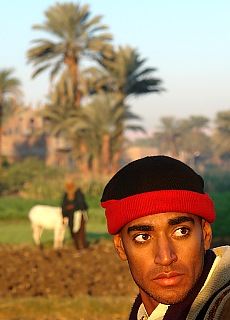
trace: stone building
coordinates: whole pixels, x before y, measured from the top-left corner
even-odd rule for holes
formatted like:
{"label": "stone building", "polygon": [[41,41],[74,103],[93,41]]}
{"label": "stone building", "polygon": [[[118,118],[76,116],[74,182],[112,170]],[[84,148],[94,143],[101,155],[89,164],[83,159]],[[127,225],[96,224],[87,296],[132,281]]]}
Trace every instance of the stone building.
{"label": "stone building", "polygon": [[20,108],[15,112],[3,123],[2,130],[2,156],[6,158],[10,162],[21,160],[27,157],[31,157],[35,156],[45,161],[46,164],[51,165],[69,166],[70,164],[71,143],[62,138],[54,137],[49,134],[42,131],[45,120],[37,114],[37,110],[30,108]]}

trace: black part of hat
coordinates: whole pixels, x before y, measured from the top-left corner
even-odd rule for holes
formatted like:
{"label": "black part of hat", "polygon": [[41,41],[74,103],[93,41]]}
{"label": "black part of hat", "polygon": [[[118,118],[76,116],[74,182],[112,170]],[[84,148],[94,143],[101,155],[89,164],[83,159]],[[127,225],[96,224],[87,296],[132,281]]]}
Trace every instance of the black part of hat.
{"label": "black part of hat", "polygon": [[129,196],[135,195],[140,193],[163,190],[186,190],[204,194],[204,181],[201,176],[197,174],[194,170],[184,163],[176,159],[166,156],[161,155],[157,156],[150,156],[133,161],[126,165],[113,176],[106,186],[103,193],[101,201],[103,202],[112,199],[119,200]]}

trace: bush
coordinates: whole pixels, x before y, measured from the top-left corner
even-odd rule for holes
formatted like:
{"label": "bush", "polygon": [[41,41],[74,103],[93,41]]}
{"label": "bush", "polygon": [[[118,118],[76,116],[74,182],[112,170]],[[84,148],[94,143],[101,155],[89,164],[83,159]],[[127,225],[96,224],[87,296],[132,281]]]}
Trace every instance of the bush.
{"label": "bush", "polygon": [[214,170],[209,170],[207,171],[203,174],[202,175],[205,181],[205,188],[206,192],[210,193],[211,192],[220,193],[228,191],[230,191],[230,171],[226,171],[218,169],[212,169]]}
{"label": "bush", "polygon": [[97,177],[99,178],[93,178],[83,179],[80,183],[82,190],[85,194],[89,194],[93,196],[97,196],[101,197],[103,190],[108,180],[102,177]]}
{"label": "bush", "polygon": [[24,159],[23,161],[13,163],[3,170],[2,175],[2,180],[1,191],[3,195],[8,195],[17,194],[30,197],[31,198],[43,199],[46,198],[57,198],[62,190],[62,188],[65,171],[58,168],[50,167],[46,166],[44,162],[34,157]]}
{"label": "bush", "polygon": [[[14,195],[19,195],[27,198],[43,200],[48,199],[59,199],[63,196],[64,180],[67,173],[65,169],[61,168],[46,166],[44,162],[35,157],[31,157],[19,162],[11,164],[3,170],[1,186],[1,192],[3,196]],[[78,186],[81,188],[84,193],[95,197],[99,197],[102,195],[103,189],[107,181],[101,177],[96,178],[89,177],[85,178],[79,178],[79,181],[76,181]]]}

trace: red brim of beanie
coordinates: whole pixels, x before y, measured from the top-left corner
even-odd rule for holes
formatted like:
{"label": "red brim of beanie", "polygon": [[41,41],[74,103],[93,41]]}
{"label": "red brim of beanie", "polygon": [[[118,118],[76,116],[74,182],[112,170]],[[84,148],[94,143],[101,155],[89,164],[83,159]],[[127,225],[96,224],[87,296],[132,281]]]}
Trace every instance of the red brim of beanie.
{"label": "red brim of beanie", "polygon": [[101,203],[102,207],[106,209],[105,213],[107,220],[108,232],[112,235],[117,233],[128,223],[136,219],[149,215],[160,213],[173,212],[188,213],[196,215],[205,219],[210,223],[214,222],[216,217],[213,201],[208,195],[207,193],[203,194],[185,190],[160,190],[162,191],[157,191],[141,193],[118,200],[108,200]]}

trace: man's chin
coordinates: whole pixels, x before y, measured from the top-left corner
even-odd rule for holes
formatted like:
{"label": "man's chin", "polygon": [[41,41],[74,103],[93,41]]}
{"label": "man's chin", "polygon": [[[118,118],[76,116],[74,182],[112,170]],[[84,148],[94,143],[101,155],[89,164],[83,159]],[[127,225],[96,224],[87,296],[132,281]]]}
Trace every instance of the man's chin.
{"label": "man's chin", "polygon": [[161,294],[158,293],[157,296],[154,292],[154,294],[149,294],[147,293],[149,296],[153,298],[156,302],[167,305],[173,305],[181,302],[187,297],[188,293],[179,293],[175,291],[174,291],[166,293],[167,292],[165,292]]}

